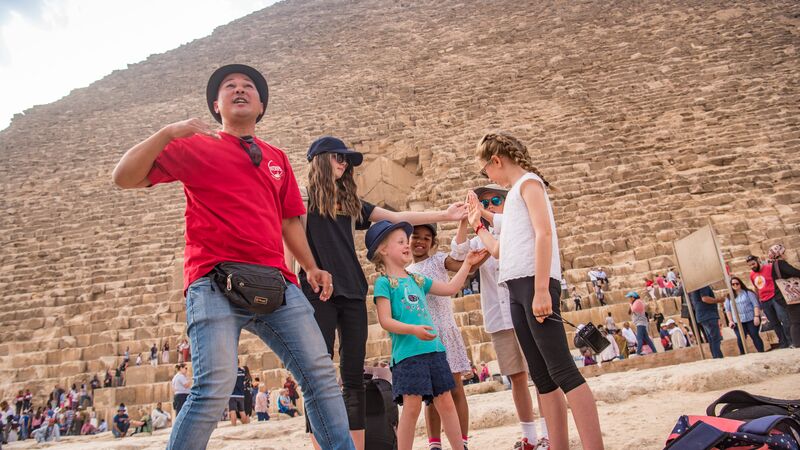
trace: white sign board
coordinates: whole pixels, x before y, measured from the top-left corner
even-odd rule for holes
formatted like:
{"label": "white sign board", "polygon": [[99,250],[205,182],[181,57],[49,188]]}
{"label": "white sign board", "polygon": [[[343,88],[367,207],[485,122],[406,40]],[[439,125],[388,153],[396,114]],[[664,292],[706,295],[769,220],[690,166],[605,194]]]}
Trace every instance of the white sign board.
{"label": "white sign board", "polygon": [[708,225],[683,238],[674,242],[674,247],[684,284],[684,288],[687,293],[723,280],[725,279],[725,272],[719,247],[712,226]]}

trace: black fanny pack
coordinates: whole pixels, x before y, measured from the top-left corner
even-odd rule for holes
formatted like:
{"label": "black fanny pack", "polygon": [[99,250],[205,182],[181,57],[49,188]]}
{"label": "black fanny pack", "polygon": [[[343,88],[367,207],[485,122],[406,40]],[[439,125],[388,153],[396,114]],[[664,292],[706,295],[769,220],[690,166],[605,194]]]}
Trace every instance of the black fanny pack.
{"label": "black fanny pack", "polygon": [[229,262],[224,262],[216,265],[209,275],[230,302],[257,314],[270,314],[286,302],[284,294],[287,286],[285,278],[279,269],[271,267],[243,263]]}

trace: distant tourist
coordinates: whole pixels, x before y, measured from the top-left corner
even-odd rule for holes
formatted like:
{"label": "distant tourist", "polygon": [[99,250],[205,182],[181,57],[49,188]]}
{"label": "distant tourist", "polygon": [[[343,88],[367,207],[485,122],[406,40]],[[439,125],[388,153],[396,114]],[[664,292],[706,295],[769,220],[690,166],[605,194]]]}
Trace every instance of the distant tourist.
{"label": "distant tourist", "polygon": [[[800,304],[788,305],[775,281],[779,277],[784,278],[799,277],[800,273],[797,269],[789,264],[784,258],[785,249],[783,245],[777,244],[769,249],[768,257],[769,261],[763,264],[753,255],[748,256],[746,260],[751,269],[750,278],[761,303],[763,311],[774,326],[774,330],[779,340],[780,348],[787,348],[793,343],[795,347],[800,347]],[[795,323],[799,326],[793,330]]]}
{"label": "distant tourist", "polygon": [[287,414],[291,417],[294,417],[299,414],[299,412],[294,405],[291,400],[288,394],[288,389],[282,389],[278,398],[278,409],[279,413]]}
{"label": "distant tourist", "polygon": [[725,299],[717,299],[711,287],[706,286],[689,293],[689,297],[694,310],[695,318],[698,324],[704,331],[709,343],[711,352],[713,358],[723,358],[721,347],[722,338],[719,323],[720,318],[717,304],[724,303]]}
{"label": "distant tourist", "polygon": [[173,391],[173,410],[176,418],[177,418],[182,409],[182,408],[188,397],[192,383],[187,377],[188,371],[187,367],[185,363],[180,363],[175,366],[176,369],[176,373],[172,379],[171,383]]}
{"label": "distant tourist", "polygon": [[574,302],[574,310],[582,310],[582,302],[581,304],[582,299],[580,295],[577,291],[576,287],[572,286],[572,298]]}
{"label": "distant tourist", "polygon": [[155,408],[151,411],[150,416],[152,422],[152,426],[153,430],[165,428],[169,425],[171,419],[170,415],[163,411],[162,404],[161,402],[158,402]]}
{"label": "distant tourist", "polygon": [[270,404],[269,393],[266,384],[261,384],[258,389],[258,393],[255,399],[255,409],[258,421],[265,421],[270,419],[269,414],[269,402]]}
{"label": "distant tourist", "polygon": [[130,426],[131,422],[129,417],[124,406],[120,405],[118,409],[117,414],[113,416],[112,423],[112,433],[115,438],[121,438],[126,436]]}
{"label": "distant tourist", "polygon": [[629,312],[631,315],[631,322],[636,328],[636,343],[637,341],[636,352],[639,355],[644,355],[643,348],[646,344],[653,353],[657,352],[653,342],[649,336],[648,329],[649,320],[645,314],[645,307],[638,293],[631,291],[625,295],[631,302]]}
{"label": "distant tourist", "polygon": [[614,320],[611,311],[607,311],[607,316],[605,320],[605,326],[608,331],[612,333],[618,330],[619,329]]}

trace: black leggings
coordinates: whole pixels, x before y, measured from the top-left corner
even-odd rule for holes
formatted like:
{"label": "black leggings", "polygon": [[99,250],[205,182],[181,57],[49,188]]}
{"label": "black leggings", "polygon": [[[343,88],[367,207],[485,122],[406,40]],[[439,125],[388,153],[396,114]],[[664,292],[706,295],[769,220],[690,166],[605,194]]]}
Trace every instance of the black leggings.
{"label": "black leggings", "polygon": [[358,300],[337,296],[326,301],[314,300],[310,301],[315,311],[315,318],[326,342],[328,353],[333,357],[334,347],[337,330],[339,331],[340,340],[338,349],[340,358],[339,365],[343,388],[343,396],[348,416],[350,430],[365,430],[365,421],[366,409],[365,405],[364,366],[368,333],[368,319],[365,299]]}
{"label": "black leggings", "polygon": [[[546,394],[560,388],[565,394],[586,382],[576,366],[569,349],[563,323],[549,319],[540,324],[534,317],[532,310],[532,303],[534,292],[534,277],[526,277],[507,281],[510,294],[510,301],[511,314],[515,332],[529,367],[529,373],[540,394]],[[560,314],[560,281],[550,278],[549,283],[549,291],[551,298],[553,312]]]}

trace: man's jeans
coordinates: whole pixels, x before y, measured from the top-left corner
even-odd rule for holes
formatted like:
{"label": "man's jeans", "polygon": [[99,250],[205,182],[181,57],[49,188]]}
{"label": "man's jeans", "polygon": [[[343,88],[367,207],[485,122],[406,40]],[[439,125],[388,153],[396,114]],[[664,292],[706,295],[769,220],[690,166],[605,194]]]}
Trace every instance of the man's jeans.
{"label": "man's jeans", "polygon": [[708,339],[711,352],[713,358],[723,358],[723,354],[721,350],[721,344],[722,338],[719,326],[718,320],[712,319],[700,322],[700,326],[703,328]]}
{"label": "man's jeans", "polygon": [[323,449],[354,449],[348,426],[347,415],[341,391],[336,381],[336,374],[318,325],[314,318],[314,310],[297,286],[289,284],[285,296],[287,303],[268,315],[257,315],[230,303],[206,276],[194,282],[186,292],[187,329],[192,351],[193,383],[189,397],[175,420],[167,449],[204,449],[225,408],[236,381],[237,355],[240,332],[245,329],[260,337],[276,354],[299,383],[305,398],[306,411],[315,437]]}
{"label": "man's jeans", "polygon": [[780,348],[787,348],[791,343],[791,325],[788,313],[785,308],[773,298],[761,303],[762,308],[769,320],[774,325],[774,330],[778,338]]}

